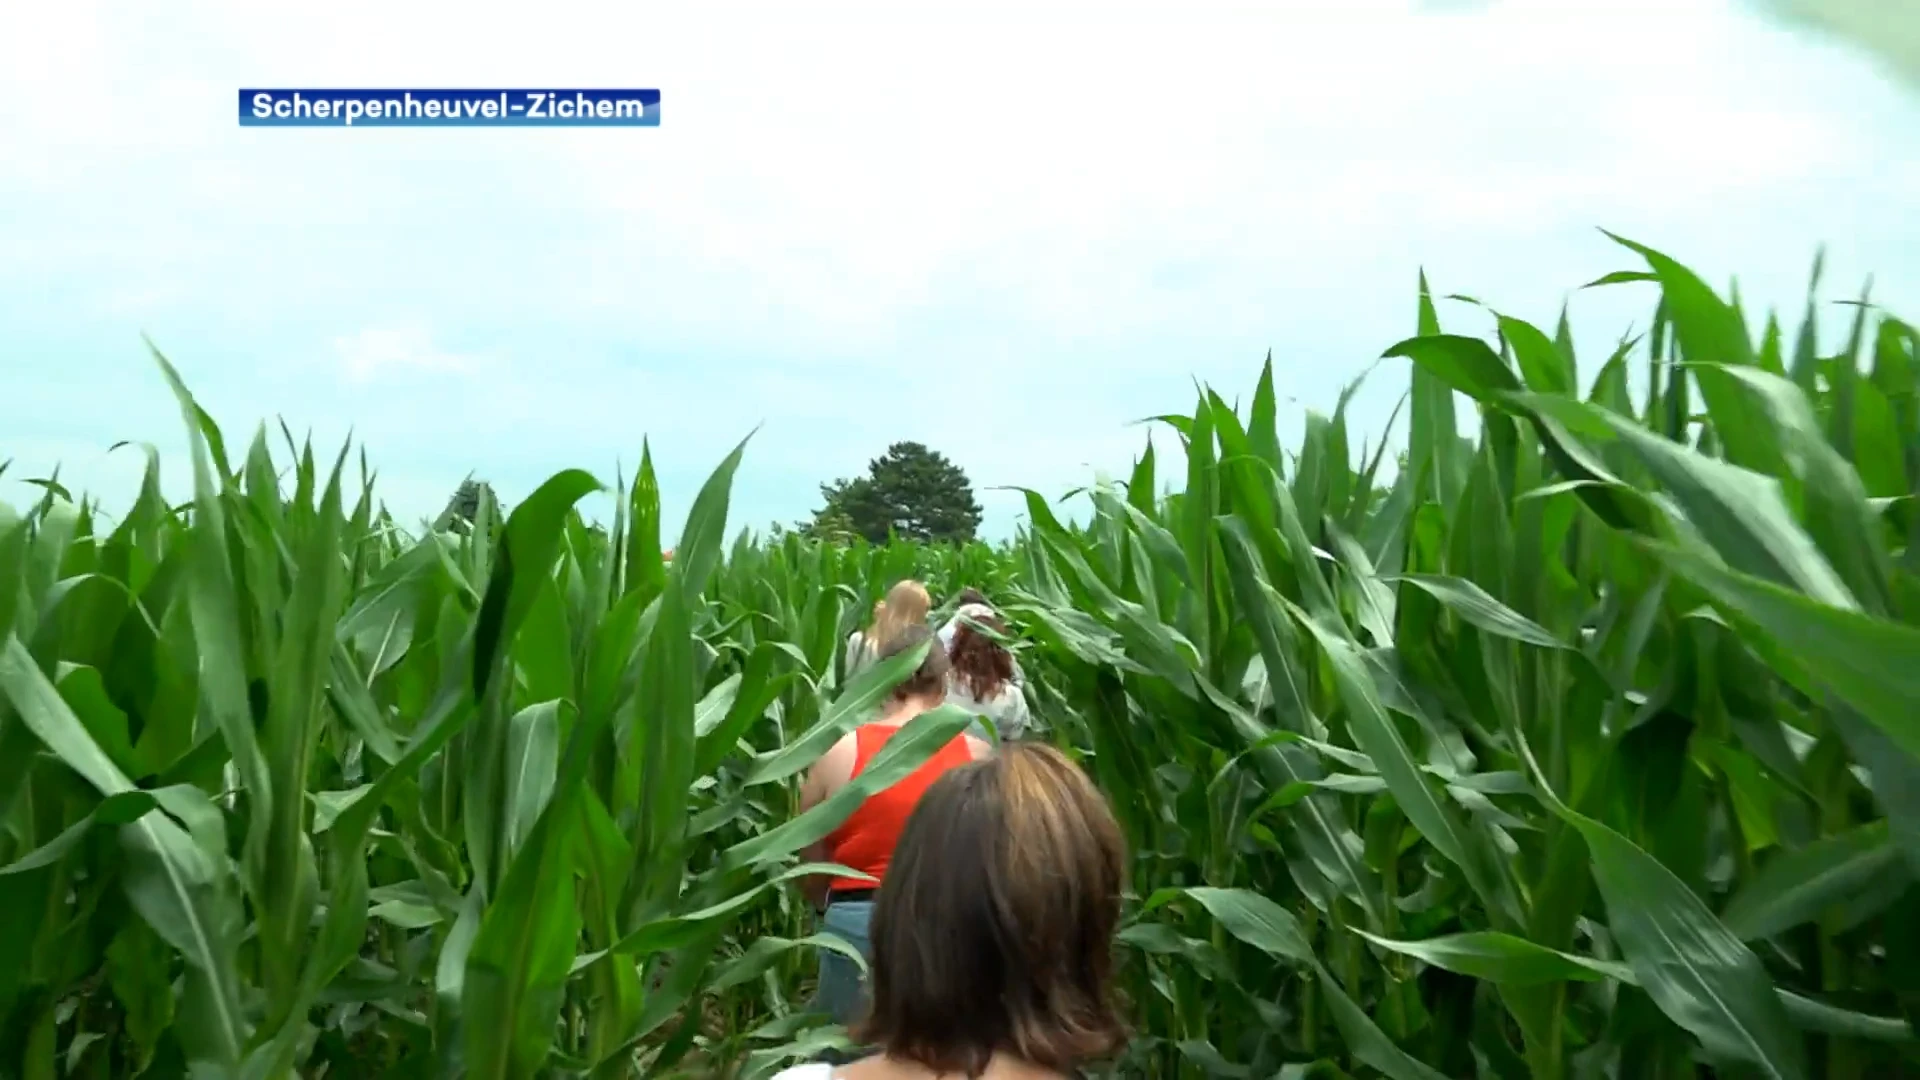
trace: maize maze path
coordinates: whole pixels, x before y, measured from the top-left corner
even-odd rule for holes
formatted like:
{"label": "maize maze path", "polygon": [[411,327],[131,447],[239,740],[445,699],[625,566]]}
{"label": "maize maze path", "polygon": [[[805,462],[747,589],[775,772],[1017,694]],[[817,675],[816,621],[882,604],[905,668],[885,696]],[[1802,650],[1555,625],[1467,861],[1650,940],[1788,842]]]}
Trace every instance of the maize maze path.
{"label": "maize maze path", "polygon": [[1770,318],[1755,341],[1738,306],[1659,253],[1627,243],[1638,267],[1602,280],[1658,295],[1651,330],[1604,357],[1576,357],[1564,314],[1553,334],[1500,314],[1490,338],[1444,334],[1423,280],[1414,335],[1387,350],[1392,378],[1408,378],[1406,456],[1387,478],[1386,437],[1354,439],[1341,404],[1282,447],[1270,367],[1243,414],[1211,391],[1161,423],[1185,449],[1173,475],[1147,450],[1124,483],[1094,485],[1080,525],[1030,493],[1025,531],[1004,547],[840,546],[727,532],[729,489],[745,443],[711,474],[665,562],[652,458],[615,484],[611,524],[589,524],[576,505],[603,484],[580,470],[558,473],[505,516],[483,499],[471,530],[408,532],[380,508],[368,470],[267,435],[231,448],[162,359],[192,439],[193,501],[168,506],[152,461],[141,493],[116,516],[48,481],[37,505],[0,512],[0,1068],[10,1077],[761,1076],[845,1040],[803,1007],[820,940],[794,889],[797,852],[967,722],[949,707],[916,718],[847,795],[795,818],[796,777],[918,660],[902,656],[840,686],[835,650],[890,581],[916,574],[943,597],[974,584],[999,600],[1016,631],[1041,736],[1071,749],[1113,797],[1134,850],[1120,973],[1139,1036],[1112,1075],[1174,1078],[1885,1078],[1920,1071],[1913,1023],[1920,990],[1920,380],[1914,329],[1864,303],[1844,310],[1824,348],[1813,302],[1791,338]]}

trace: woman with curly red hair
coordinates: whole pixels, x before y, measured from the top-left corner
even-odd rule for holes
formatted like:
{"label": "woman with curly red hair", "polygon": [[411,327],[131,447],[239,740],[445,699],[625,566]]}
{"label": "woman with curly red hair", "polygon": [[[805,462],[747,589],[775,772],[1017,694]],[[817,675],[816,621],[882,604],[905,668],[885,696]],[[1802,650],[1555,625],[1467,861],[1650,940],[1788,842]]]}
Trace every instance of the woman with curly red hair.
{"label": "woman with curly red hair", "polygon": [[[1012,653],[999,641],[1008,634],[1004,622],[985,605],[971,604],[959,608],[949,651],[950,665],[946,701],[990,720],[1001,741],[1020,738],[1029,724],[1030,714]],[[976,721],[968,731],[981,739],[989,739],[985,726]]]}

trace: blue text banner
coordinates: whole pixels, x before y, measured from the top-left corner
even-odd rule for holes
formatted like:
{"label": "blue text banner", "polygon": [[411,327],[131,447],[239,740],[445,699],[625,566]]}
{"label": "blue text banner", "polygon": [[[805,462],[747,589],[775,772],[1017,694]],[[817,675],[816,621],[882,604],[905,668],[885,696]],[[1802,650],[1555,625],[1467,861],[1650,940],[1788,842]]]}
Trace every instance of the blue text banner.
{"label": "blue text banner", "polygon": [[237,92],[240,126],[283,127],[653,127],[660,124],[660,90],[651,89],[242,89]]}

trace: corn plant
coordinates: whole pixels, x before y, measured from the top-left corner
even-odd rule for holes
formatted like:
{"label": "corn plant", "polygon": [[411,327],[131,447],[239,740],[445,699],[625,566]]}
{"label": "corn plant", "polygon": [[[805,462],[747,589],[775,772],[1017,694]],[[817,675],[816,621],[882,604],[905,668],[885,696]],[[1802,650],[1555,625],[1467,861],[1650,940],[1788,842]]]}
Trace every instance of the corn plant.
{"label": "corn plant", "polygon": [[1658,292],[1651,327],[1582,377],[1564,313],[1553,334],[1495,312],[1491,340],[1445,333],[1423,279],[1414,336],[1386,352],[1408,379],[1406,453],[1389,468],[1388,432],[1351,442],[1343,398],[1283,449],[1270,364],[1244,414],[1209,389],[1188,413],[1159,418],[1184,448],[1176,476],[1162,476],[1151,444],[1124,483],[1095,483],[1078,523],[1036,492],[1015,543],[943,548],[726,533],[736,447],[702,487],[666,561],[652,456],[615,484],[612,521],[590,523],[577,507],[601,482],[563,471],[504,515],[486,490],[463,528],[402,529],[380,505],[365,457],[319,459],[282,427],[283,465],[263,428],[239,459],[158,353],[191,439],[194,499],[168,506],[152,451],[141,492],[117,519],[49,477],[24,514],[0,507],[0,1076],[760,1077],[847,1040],[806,1005],[822,937],[793,887],[799,851],[968,722],[956,709],[916,718],[845,795],[796,817],[795,780],[918,661],[900,656],[841,686],[839,649],[889,584],[918,576],[943,600],[972,584],[1007,610],[1042,733],[1076,754],[1112,797],[1134,850],[1120,973],[1138,1035],[1111,1075],[1130,1077],[1888,1077],[1915,1070],[1920,850],[1920,428],[1915,331],[1860,302],[1828,354],[1813,302],[1791,342],[1771,318],[1755,343],[1740,309],[1665,255],[1628,243],[1646,266],[1601,281]]}
{"label": "corn plant", "polygon": [[[722,559],[734,451],[698,495],[670,565],[663,562],[652,458],[646,454],[609,530],[587,525],[573,505],[600,484],[582,471],[553,476],[503,521],[484,492],[473,529],[405,537],[373,502],[370,475],[349,489],[344,452],[328,466],[300,447],[288,492],[261,433],[235,468],[219,432],[161,358],[192,434],[196,497],[188,507],[166,506],[152,459],[138,500],[113,528],[53,483],[38,506],[0,528],[5,845],[5,971],[0,980],[9,1069],[20,1075],[230,1075],[666,1075],[748,1065],[750,1074],[839,1039],[802,1012],[791,954],[822,946],[784,882],[802,871],[791,855],[842,819],[863,791],[904,773],[968,720],[944,711],[920,719],[847,797],[794,819],[790,779],[880,700],[912,657],[892,661],[842,690],[833,684],[834,649],[850,590],[770,594],[751,554]],[[787,545],[803,573],[839,557]]]}
{"label": "corn plant", "polygon": [[[1173,1076],[1380,1075],[1402,1080],[1460,1077],[1893,1076],[1915,1069],[1915,951],[1920,707],[1920,438],[1913,329],[1857,306],[1843,351],[1821,355],[1813,307],[1791,347],[1772,320],[1755,346],[1739,310],[1666,255],[1629,243],[1649,268],[1607,276],[1604,285],[1655,284],[1660,295],[1649,334],[1620,344],[1589,381],[1581,379],[1564,314],[1554,335],[1496,312],[1494,341],[1443,333],[1423,278],[1416,335],[1386,352],[1411,364],[1410,435],[1404,468],[1382,482],[1380,443],[1352,466],[1344,410],[1310,418],[1298,453],[1280,450],[1270,367],[1244,419],[1209,391],[1190,415],[1165,417],[1185,448],[1185,487],[1162,499],[1151,448],[1126,484],[1094,491],[1091,523],[1069,527],[1033,495],[1020,614],[1040,650],[1042,707],[1118,800],[1139,857],[1130,990],[1147,1033],[1120,1074]],[[1455,394],[1478,407],[1478,437],[1460,437]],[[1637,347],[1647,366],[1641,399],[1628,392]]]}

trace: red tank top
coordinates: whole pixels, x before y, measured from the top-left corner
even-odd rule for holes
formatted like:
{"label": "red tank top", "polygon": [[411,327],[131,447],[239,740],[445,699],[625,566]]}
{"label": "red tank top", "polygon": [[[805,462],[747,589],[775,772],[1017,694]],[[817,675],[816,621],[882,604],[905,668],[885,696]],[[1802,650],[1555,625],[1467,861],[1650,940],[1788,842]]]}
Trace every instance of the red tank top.
{"label": "red tank top", "polygon": [[[945,772],[974,760],[964,733],[954,737],[912,773],[882,791],[870,796],[826,838],[827,859],[873,876],[875,883],[855,878],[834,878],[830,883],[830,891],[874,888],[883,877],[907,820],[926,789]],[[860,776],[871,759],[900,728],[896,725],[872,723],[855,728],[856,755],[851,777]]]}

